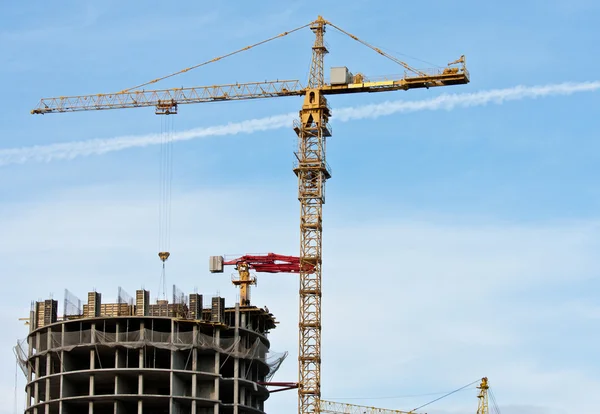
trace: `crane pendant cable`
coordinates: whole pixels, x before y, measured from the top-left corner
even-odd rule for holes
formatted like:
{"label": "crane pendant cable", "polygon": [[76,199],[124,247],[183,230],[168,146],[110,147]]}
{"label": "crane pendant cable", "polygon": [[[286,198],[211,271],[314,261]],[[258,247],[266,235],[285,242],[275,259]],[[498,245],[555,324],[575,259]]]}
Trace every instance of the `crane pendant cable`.
{"label": "crane pendant cable", "polygon": [[166,299],[166,284],[165,263],[170,255],[170,236],[171,214],[172,181],[173,165],[173,129],[174,117],[166,115],[160,116],[161,122],[161,135],[160,156],[159,179],[159,226],[158,255],[162,263],[162,267],[158,294],[158,298],[162,299]]}

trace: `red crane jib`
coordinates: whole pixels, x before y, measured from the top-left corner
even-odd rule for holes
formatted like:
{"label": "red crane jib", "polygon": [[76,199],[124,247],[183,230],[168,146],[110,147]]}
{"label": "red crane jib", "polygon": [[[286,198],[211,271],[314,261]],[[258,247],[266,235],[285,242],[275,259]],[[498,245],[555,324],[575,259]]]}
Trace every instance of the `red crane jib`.
{"label": "red crane jib", "polygon": [[[224,261],[222,265],[236,265],[243,262],[247,263],[250,269],[264,273],[300,273],[300,258],[295,256],[287,256],[271,253],[266,254],[256,255],[245,255],[235,259]],[[308,273],[313,272],[314,266],[307,264],[305,266],[305,271]]]}

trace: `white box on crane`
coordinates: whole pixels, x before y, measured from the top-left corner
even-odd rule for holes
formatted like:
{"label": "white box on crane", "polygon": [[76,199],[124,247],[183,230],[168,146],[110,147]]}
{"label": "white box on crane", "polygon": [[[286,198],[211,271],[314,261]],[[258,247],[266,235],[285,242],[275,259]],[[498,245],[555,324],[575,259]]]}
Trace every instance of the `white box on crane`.
{"label": "white box on crane", "polygon": [[347,84],[352,83],[353,75],[349,71],[347,67],[331,67],[330,72],[330,85],[343,85]]}
{"label": "white box on crane", "polygon": [[212,273],[223,273],[224,269],[224,260],[223,256],[210,256],[209,261],[209,271]]}

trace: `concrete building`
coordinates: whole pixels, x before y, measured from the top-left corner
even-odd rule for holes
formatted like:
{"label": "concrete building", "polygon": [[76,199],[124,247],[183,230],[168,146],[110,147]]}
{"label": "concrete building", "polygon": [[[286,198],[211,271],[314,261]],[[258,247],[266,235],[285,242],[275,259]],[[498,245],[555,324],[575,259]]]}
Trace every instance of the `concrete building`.
{"label": "concrete building", "polygon": [[149,291],[136,291],[136,304],[101,304],[101,294],[94,292],[89,293],[87,305],[76,314],[65,314],[60,320],[57,314],[57,302],[52,300],[34,303],[30,320],[31,329],[27,341],[26,369],[28,373],[26,414],[106,414],[153,413],[180,414],[259,414],[264,412],[264,402],[270,395],[262,383],[272,375],[285,356],[269,353],[268,332],[276,326],[275,317],[266,310],[252,306],[242,307],[225,307],[224,298],[212,298],[209,310],[202,307],[202,295],[189,295],[190,303],[167,303],[166,299],[149,305]]}

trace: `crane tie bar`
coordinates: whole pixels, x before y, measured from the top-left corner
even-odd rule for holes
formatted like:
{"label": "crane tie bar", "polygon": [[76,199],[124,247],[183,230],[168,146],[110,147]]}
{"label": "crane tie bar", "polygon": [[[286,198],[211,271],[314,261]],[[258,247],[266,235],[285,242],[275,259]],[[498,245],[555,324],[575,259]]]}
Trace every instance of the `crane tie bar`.
{"label": "crane tie bar", "polygon": [[276,39],[287,35],[300,30],[309,26],[313,23],[310,23],[302,26],[289,31],[284,32],[272,37],[254,44],[250,45],[229,53],[212,59],[208,61],[190,67],[170,74],[138,85],[127,89],[122,90],[121,93],[127,92],[151,84],[153,84],[162,80],[178,75],[208,64],[221,60],[225,58],[242,52],[248,50]]}

